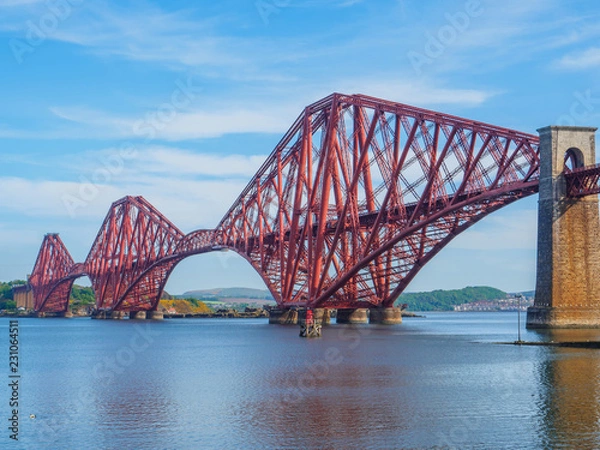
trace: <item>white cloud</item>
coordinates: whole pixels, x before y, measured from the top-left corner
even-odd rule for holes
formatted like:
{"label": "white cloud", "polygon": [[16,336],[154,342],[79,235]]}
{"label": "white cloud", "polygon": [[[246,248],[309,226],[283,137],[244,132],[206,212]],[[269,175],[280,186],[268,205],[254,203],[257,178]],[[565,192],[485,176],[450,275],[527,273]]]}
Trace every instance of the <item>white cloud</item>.
{"label": "white cloud", "polygon": [[339,83],[345,93],[351,94],[358,93],[378,97],[385,99],[419,106],[456,104],[468,106],[478,106],[496,94],[495,92],[475,89],[465,89],[445,87],[433,80],[405,79],[399,79],[391,74],[387,76],[367,79],[346,80]]}
{"label": "white cloud", "polygon": [[67,181],[33,180],[16,177],[0,177],[0,208],[23,216],[43,219],[54,218],[68,220],[97,220],[98,228],[111,203],[125,195],[142,195],[178,226],[187,232],[197,228],[214,227],[232,204],[265,160],[266,155],[229,155],[194,153],[190,151],[169,147],[152,146],[140,148],[133,157],[121,158],[118,148],[87,152],[76,159],[70,158],[58,159],[56,164],[67,170]]}
{"label": "white cloud", "polygon": [[560,68],[574,70],[581,70],[600,66],[600,47],[593,47],[583,51],[566,55],[556,62],[555,65]]}
{"label": "white cloud", "polygon": [[[359,93],[418,106],[438,106],[451,104],[477,107],[498,93],[490,90],[466,89],[446,87],[434,80],[422,80],[400,79],[392,74],[383,74],[379,77],[346,79],[319,86],[298,84],[293,95],[272,98],[267,101],[248,98],[246,103],[253,106],[232,105],[226,108],[193,109],[175,112],[167,121],[159,120],[155,109],[137,117],[79,107],[54,107],[50,110],[57,117],[65,121],[59,129],[50,130],[46,133],[37,131],[36,137],[56,138],[58,134],[65,138],[103,137],[160,139],[170,141],[209,138],[242,133],[267,133],[282,134],[290,127],[304,106],[326,96],[335,91],[350,94]],[[12,131],[13,136],[22,134]],[[304,105],[300,99],[305,98]]]}
{"label": "white cloud", "polygon": [[[170,123],[165,123],[163,129],[153,129],[157,138],[173,141],[221,136],[234,133],[277,133],[284,132],[293,122],[296,116],[281,108],[264,106],[255,110],[247,109],[212,111],[196,111],[178,114]],[[151,133],[150,124],[145,123],[141,129]]]}
{"label": "white cloud", "polygon": [[277,42],[272,39],[255,36],[238,36],[230,32],[233,16],[208,16],[200,7],[169,11],[147,5],[135,8],[115,4],[89,3],[78,14],[78,20],[66,22],[47,38],[84,47],[88,52],[102,56],[110,56],[136,61],[155,63],[177,70],[193,68],[215,78],[242,78],[246,81],[272,77],[266,67],[283,60],[298,58],[299,52],[289,52],[289,46],[294,44],[294,40],[282,38]]}
{"label": "white cloud", "polygon": [[[182,180],[175,177],[165,179],[158,177],[147,176],[141,179],[107,185],[79,182],[35,181],[19,178],[0,178],[0,207],[7,211],[31,218],[38,218],[45,221],[51,218],[89,223],[95,219],[99,228],[111,204],[118,199],[127,195],[142,195],[163,213],[169,219],[186,232],[196,228],[214,227],[243,189],[247,181],[227,179],[219,180]],[[62,230],[46,230],[50,232],[59,232]]]}
{"label": "white cloud", "polygon": [[[1,177],[0,182],[0,206],[4,209],[12,212],[16,212],[28,217],[39,217],[59,216],[69,217],[64,201],[65,195],[78,195],[82,187],[82,183],[74,181],[31,180],[17,177]],[[94,198],[108,197],[115,201],[117,192],[113,186],[97,185],[96,187],[98,194],[94,194]],[[98,212],[93,209],[94,201],[86,203],[86,208],[82,208],[82,212],[89,216]]]}
{"label": "white cloud", "polygon": [[[492,73],[506,67],[528,62],[540,57],[547,58],[548,53],[577,44],[581,45],[586,42],[596,42],[600,34],[600,29],[597,25],[599,17],[596,11],[583,11],[572,7],[567,3],[555,0],[534,0],[525,2],[518,0],[507,0],[502,2],[480,1],[482,14],[476,17],[470,17],[466,24],[451,42],[442,42],[443,50],[439,56],[435,57],[433,63],[426,66],[424,72],[440,76],[451,73],[467,73],[471,74]],[[408,35],[402,35],[411,51],[423,53],[428,42],[427,32],[436,37],[442,28],[450,23],[447,18],[461,12],[460,3],[451,8],[447,7],[426,16],[426,20],[418,21],[402,30]]]}
{"label": "white cloud", "polygon": [[0,0],[0,7],[18,7],[45,2],[45,0]]}
{"label": "white cloud", "polygon": [[530,210],[512,210],[510,215],[498,213],[495,213],[484,219],[470,229],[453,240],[449,247],[455,249],[478,250],[482,251],[489,250],[527,249],[531,250],[537,248],[537,211],[532,209]]}
{"label": "white cloud", "polygon": [[150,174],[169,174],[202,176],[207,175],[218,177],[230,177],[235,176],[251,178],[266,159],[268,155],[252,155],[248,156],[232,154],[228,155],[194,153],[169,147],[151,147],[139,153],[140,171]]}
{"label": "white cloud", "polygon": [[132,115],[77,106],[56,106],[49,108],[55,119],[55,124],[49,128],[38,128],[34,130],[4,126],[0,126],[0,138],[33,139],[135,139],[177,141],[219,137],[230,134],[251,133],[284,133],[302,111],[302,107],[264,104],[257,105],[253,108],[232,106],[227,109],[199,109],[177,112],[164,121],[157,119],[156,110],[151,110],[140,115]]}
{"label": "white cloud", "polygon": [[312,7],[310,8],[319,7],[324,7],[345,8],[357,5],[358,4],[363,3],[364,0],[304,0],[302,1],[293,3],[289,3],[289,7]]}

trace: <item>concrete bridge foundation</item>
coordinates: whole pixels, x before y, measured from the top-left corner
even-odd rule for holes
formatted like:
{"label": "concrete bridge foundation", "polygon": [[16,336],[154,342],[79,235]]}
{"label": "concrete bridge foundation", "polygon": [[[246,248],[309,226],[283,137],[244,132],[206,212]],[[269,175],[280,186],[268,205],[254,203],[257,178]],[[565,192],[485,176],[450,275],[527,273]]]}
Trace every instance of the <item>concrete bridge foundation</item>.
{"label": "concrete bridge foundation", "polygon": [[107,317],[107,312],[105,311],[96,311],[91,314],[91,318],[94,319],[106,319]]}
{"label": "concrete bridge foundation", "polygon": [[402,323],[402,316],[400,308],[388,307],[390,308],[374,308],[370,309],[369,318],[369,323],[374,324],[393,325]]}
{"label": "concrete bridge foundation", "polygon": [[367,308],[359,308],[355,309],[337,309],[337,315],[336,322],[339,324],[364,324],[368,322]]}
{"label": "concrete bridge foundation", "polygon": [[331,314],[329,309],[322,308],[319,308],[315,309],[315,319],[319,321],[320,321],[321,324],[325,325],[329,325],[331,322]]}
{"label": "concrete bridge foundation", "polygon": [[286,309],[272,308],[269,312],[269,324],[294,325],[298,325],[298,312],[290,309]]}
{"label": "concrete bridge foundation", "polygon": [[152,320],[163,320],[164,318],[164,313],[159,311],[149,311],[146,317]]}
{"label": "concrete bridge foundation", "polygon": [[540,179],[539,190],[537,276],[534,306],[529,308],[527,314],[527,328],[565,328],[600,327],[600,228],[598,196],[592,195],[580,198],[567,198],[564,174],[566,157],[570,159],[575,167],[595,165],[595,128],[560,126],[540,128]]}
{"label": "concrete bridge foundation", "polygon": [[129,317],[132,321],[134,319],[137,320],[142,320],[146,319],[147,316],[146,311],[133,311],[129,312]]}
{"label": "concrete bridge foundation", "polygon": [[[323,308],[314,308],[313,311],[313,318],[314,322],[323,325],[329,325],[331,320],[330,315],[330,310]],[[298,309],[298,324],[305,324],[306,314],[306,309]]]}

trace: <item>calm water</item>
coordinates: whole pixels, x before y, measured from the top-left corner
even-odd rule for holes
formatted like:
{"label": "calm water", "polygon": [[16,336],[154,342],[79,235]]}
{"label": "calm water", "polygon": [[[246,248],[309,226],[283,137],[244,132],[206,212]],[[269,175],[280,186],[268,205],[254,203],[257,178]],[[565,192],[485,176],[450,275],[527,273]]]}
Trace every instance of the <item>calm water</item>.
{"label": "calm water", "polygon": [[[333,325],[325,329],[323,339],[299,339],[296,327],[268,325],[265,320],[168,320],[153,323],[80,319],[21,319],[20,444],[10,442],[5,425],[1,428],[0,445],[4,448],[50,449],[276,449],[305,449],[496,448],[600,448],[600,350],[508,346],[494,342],[516,340],[516,313],[436,313],[424,319],[406,319],[400,327]],[[0,417],[8,419],[8,321],[2,318],[0,342],[4,349]],[[553,335],[524,331],[523,339],[600,339],[597,332]]]}

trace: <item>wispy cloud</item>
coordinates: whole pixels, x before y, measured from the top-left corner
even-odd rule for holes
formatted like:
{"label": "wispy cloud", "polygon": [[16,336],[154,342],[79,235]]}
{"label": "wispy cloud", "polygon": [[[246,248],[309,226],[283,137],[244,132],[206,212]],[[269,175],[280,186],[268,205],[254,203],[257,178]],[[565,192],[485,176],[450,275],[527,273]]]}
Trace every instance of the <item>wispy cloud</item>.
{"label": "wispy cloud", "polygon": [[600,66],[600,47],[593,47],[586,50],[566,55],[556,62],[556,66],[560,68],[572,70],[581,70]]}
{"label": "wispy cloud", "polygon": [[77,197],[83,186],[81,182],[40,181],[11,177],[0,178],[0,207],[14,214],[46,221],[50,218],[83,220],[81,219],[93,219],[98,221],[98,226],[113,201],[126,195],[143,195],[177,225],[188,231],[197,228],[214,226],[233,202],[246,183],[225,178],[220,180],[187,180],[174,177],[166,179],[148,176],[137,180],[121,180],[113,184],[94,184],[97,194],[84,204],[68,207],[67,202]]}
{"label": "wispy cloud", "polygon": [[[126,195],[143,195],[180,227],[188,231],[195,228],[214,226],[239,194],[265,159],[266,155],[249,155],[196,153],[173,147],[150,146],[139,148],[135,155],[116,164],[112,157],[118,154],[118,149],[109,148],[104,150],[86,152],[77,157],[56,158],[54,170],[61,173],[61,180],[41,180],[18,177],[0,177],[0,207],[12,213],[40,219],[74,217],[78,220],[96,218],[100,221],[113,201]],[[106,168],[112,163],[113,167]]]}
{"label": "wispy cloud", "polygon": [[30,5],[42,3],[45,3],[45,0],[0,0],[0,7],[21,7],[25,5]]}
{"label": "wispy cloud", "polygon": [[200,154],[168,147],[151,147],[140,153],[139,158],[141,170],[149,174],[171,174],[200,176],[207,175],[213,177],[240,177],[250,179],[266,159],[268,155],[252,155],[248,156],[232,154],[227,155],[213,154]]}
{"label": "wispy cloud", "polygon": [[473,250],[486,250],[535,249],[537,245],[537,210],[525,210],[517,211],[513,209],[510,216],[497,214],[494,214],[481,223],[476,225],[466,233],[456,238],[450,245],[451,248]]}
{"label": "wispy cloud", "polygon": [[478,106],[499,92],[492,91],[444,87],[442,83],[433,79],[426,80],[412,79],[400,79],[391,74],[387,74],[382,77],[344,80],[339,83],[345,93],[360,93],[420,106],[436,106],[457,104],[467,106]]}
{"label": "wispy cloud", "polygon": [[[564,49],[574,45],[597,40],[600,35],[600,29],[597,25],[600,15],[596,10],[589,10],[584,14],[567,3],[556,0],[534,0],[526,2],[518,0],[507,0],[502,2],[484,1],[480,2],[483,13],[477,17],[470,18],[461,33],[450,43],[442,41],[443,53],[426,72],[431,75],[443,76],[452,73],[460,73],[467,70],[471,73],[479,73],[494,72],[502,68],[527,62],[540,56],[559,49]],[[432,17],[438,21],[432,21],[431,14],[427,16],[427,21],[418,22],[408,28],[410,35],[407,39],[412,43],[413,50],[422,51],[427,42],[426,31],[439,40],[439,31],[445,26],[451,25],[448,17],[462,13],[459,4],[453,9],[449,7],[445,12],[435,12]]]}
{"label": "wispy cloud", "polygon": [[209,99],[205,106],[178,111],[166,121],[156,120],[156,108],[137,114],[125,114],[121,112],[100,110],[85,106],[53,106],[48,109],[55,121],[46,129],[30,130],[0,126],[0,137],[12,138],[61,139],[146,139],[166,141],[181,141],[219,137],[232,134],[249,133],[261,133],[282,134],[287,130],[306,105],[326,96],[335,91],[350,94],[360,93],[424,107],[441,108],[446,105],[478,106],[500,92],[496,91],[445,87],[434,79],[411,80],[399,78],[392,73],[386,73],[379,77],[359,77],[342,79],[335,82],[324,82],[317,85],[311,82],[297,83],[293,93],[280,92],[276,89],[269,95],[248,95],[228,105],[213,105],[214,99]]}
{"label": "wispy cloud", "polygon": [[[278,133],[285,130],[291,124],[297,113],[293,113],[286,108],[277,107],[273,105],[265,105],[255,109],[248,109],[233,107],[229,109],[222,108],[218,110],[205,110],[201,109],[178,113],[168,120],[163,122],[150,120],[146,115],[138,116],[126,116],[121,114],[78,107],[53,107],[52,112],[59,118],[71,123],[74,127],[66,128],[65,138],[81,138],[86,136],[122,138],[159,139],[171,141],[217,137],[229,134],[248,133]],[[49,130],[47,136],[51,138],[56,136],[57,130]]]}
{"label": "wispy cloud", "polygon": [[288,6],[291,7],[324,7],[345,8],[357,5],[364,2],[364,0],[302,0],[295,2],[290,2]]}

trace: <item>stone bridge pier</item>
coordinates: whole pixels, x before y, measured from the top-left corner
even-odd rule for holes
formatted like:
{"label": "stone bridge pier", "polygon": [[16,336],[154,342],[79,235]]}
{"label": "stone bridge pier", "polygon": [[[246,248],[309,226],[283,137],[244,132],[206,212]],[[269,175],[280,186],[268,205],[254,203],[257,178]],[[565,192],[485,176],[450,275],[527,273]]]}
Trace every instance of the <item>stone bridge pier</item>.
{"label": "stone bridge pier", "polygon": [[538,219],[537,277],[534,306],[527,310],[527,328],[571,328],[600,327],[600,231],[598,194],[574,199],[566,196],[565,160],[570,160],[572,168],[595,165],[595,128],[562,126],[549,126],[538,130],[540,137],[540,173]]}

